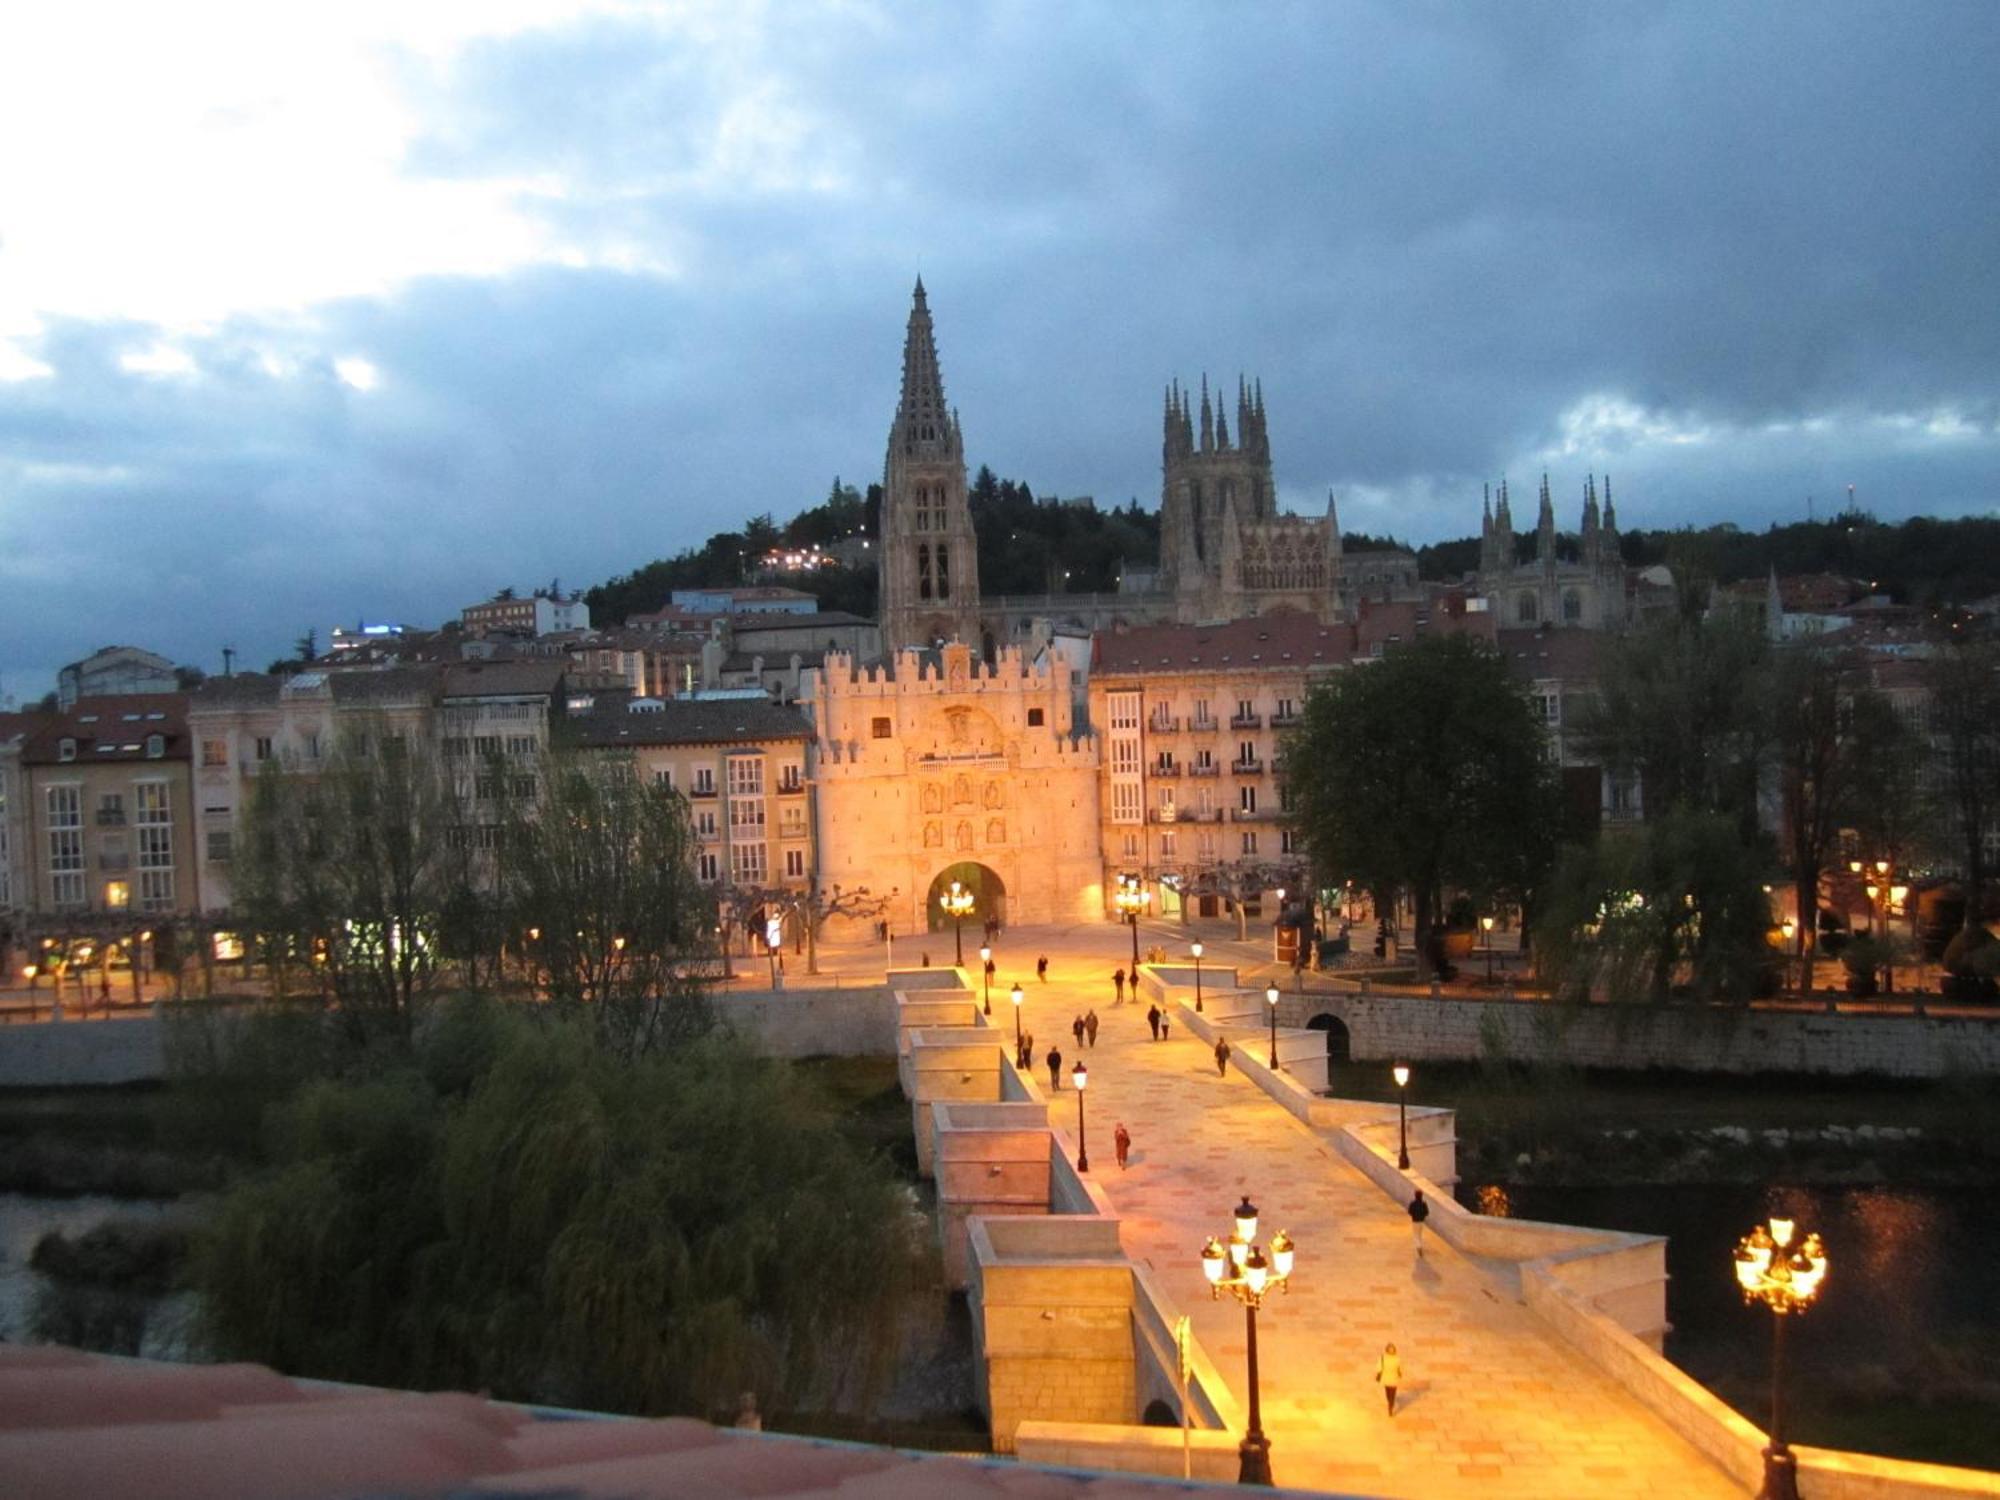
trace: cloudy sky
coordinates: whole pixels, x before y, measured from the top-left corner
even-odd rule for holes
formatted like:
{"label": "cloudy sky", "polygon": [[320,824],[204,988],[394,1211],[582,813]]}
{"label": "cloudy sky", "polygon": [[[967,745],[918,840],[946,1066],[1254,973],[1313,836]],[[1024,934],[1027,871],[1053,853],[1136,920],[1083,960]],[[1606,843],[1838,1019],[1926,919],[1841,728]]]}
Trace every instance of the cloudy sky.
{"label": "cloudy sky", "polygon": [[1481,482],[1550,476],[1569,526],[1587,473],[1611,471],[1627,526],[1790,519],[1855,494],[1880,516],[1990,512],[2000,501],[2000,4],[1216,4],[640,4],[545,0],[352,0],[318,6],[196,3],[10,5],[0,20],[0,694],[38,695],[60,664],[106,642],[136,642],[214,670],[226,643],[260,666],[306,629],[365,618],[433,623],[504,584],[594,583],[768,509],[783,518],[845,479],[879,478],[912,277],[924,275],[971,459],[1047,492],[1157,504],[1160,391],[1169,378],[1262,376],[1284,502],[1316,510],[1336,490],[1346,526],[1426,541],[1476,530]]}

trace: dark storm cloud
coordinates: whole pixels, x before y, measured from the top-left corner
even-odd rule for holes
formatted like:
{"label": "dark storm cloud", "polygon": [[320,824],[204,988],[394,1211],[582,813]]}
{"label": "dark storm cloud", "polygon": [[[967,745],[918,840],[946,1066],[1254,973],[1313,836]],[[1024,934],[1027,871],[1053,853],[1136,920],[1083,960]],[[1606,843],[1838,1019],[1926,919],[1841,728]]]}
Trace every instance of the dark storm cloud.
{"label": "dark storm cloud", "polygon": [[[57,376],[0,387],[0,580],[12,595],[0,666],[19,676],[116,635],[207,658],[223,637],[273,653],[306,625],[383,615],[432,622],[500,583],[588,582],[676,549],[758,510],[788,511],[879,472],[911,276],[924,272],[972,457],[1048,492],[1156,499],[1160,387],[1168,378],[1263,376],[1285,497],[1315,509],[1335,487],[1348,525],[1428,540],[1475,525],[1480,481],[1506,473],[1525,491],[1547,466],[1570,524],[1585,471],[1612,468],[1627,525],[1785,518],[1856,492],[1882,515],[1991,508],[2000,489],[2000,307],[1990,290],[2000,215],[1991,162],[2000,159],[2000,12],[1989,6],[1395,6],[784,9],[713,39],[642,19],[598,19],[399,63],[426,130],[408,155],[413,174],[522,181],[524,208],[601,268],[434,282],[186,342],[200,378],[132,375],[115,361],[146,329],[61,326],[39,350]],[[343,386],[331,361],[352,352],[380,368],[376,390]],[[258,361],[271,347],[294,350],[299,372],[275,378]],[[112,556],[68,519],[117,527]]]}

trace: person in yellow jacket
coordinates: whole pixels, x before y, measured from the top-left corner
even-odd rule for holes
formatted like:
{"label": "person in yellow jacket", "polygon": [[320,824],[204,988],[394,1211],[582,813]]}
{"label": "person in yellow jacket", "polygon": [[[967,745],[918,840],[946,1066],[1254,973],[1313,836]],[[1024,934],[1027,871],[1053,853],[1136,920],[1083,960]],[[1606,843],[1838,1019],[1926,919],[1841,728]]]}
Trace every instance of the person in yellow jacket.
{"label": "person in yellow jacket", "polygon": [[1380,1357],[1375,1379],[1383,1386],[1389,1416],[1394,1417],[1396,1408],[1396,1394],[1403,1377],[1401,1361],[1394,1344],[1388,1343]]}

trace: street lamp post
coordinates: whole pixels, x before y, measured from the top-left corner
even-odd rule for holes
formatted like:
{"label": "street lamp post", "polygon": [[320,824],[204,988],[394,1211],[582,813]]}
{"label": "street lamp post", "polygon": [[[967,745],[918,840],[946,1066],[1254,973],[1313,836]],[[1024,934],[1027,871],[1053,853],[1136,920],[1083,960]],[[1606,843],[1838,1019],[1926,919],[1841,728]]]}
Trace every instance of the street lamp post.
{"label": "street lamp post", "polygon": [[[773,990],[779,986],[778,972],[778,956],[782,941],[782,934],[775,925],[767,927],[766,936],[767,951],[770,963],[771,979]],[[621,947],[623,940],[619,939]]]}
{"label": "street lamp post", "polygon": [[987,1016],[991,1015],[990,993],[994,967],[991,945],[982,945],[979,952],[982,961],[984,986],[983,1005],[983,1013]]}
{"label": "street lamp post", "polygon": [[1296,1248],[1288,1234],[1281,1230],[1272,1237],[1269,1254],[1254,1243],[1259,1211],[1245,1196],[1234,1212],[1234,1230],[1227,1244],[1211,1236],[1201,1253],[1201,1265],[1214,1299],[1226,1290],[1244,1305],[1246,1311],[1249,1406],[1248,1430],[1239,1448],[1239,1484],[1273,1485],[1269,1454],[1270,1444],[1261,1426],[1256,1313],[1267,1291],[1274,1285],[1287,1291]]}
{"label": "street lamp post", "polygon": [[1494,918],[1490,915],[1483,915],[1480,919],[1483,946],[1485,946],[1487,978],[1490,986],[1493,978],[1493,953],[1491,936],[1494,925]]}
{"label": "street lamp post", "polygon": [[1021,1009],[1024,999],[1024,993],[1021,985],[1017,981],[1012,988],[1011,997],[1014,1011],[1017,1055],[1019,1054],[1022,1044]]}
{"label": "street lamp post", "polygon": [[1275,1073],[1279,1068],[1276,1044],[1276,1009],[1281,992],[1274,983],[1267,987],[1265,995],[1270,1025],[1270,1044],[1269,1065]]}
{"label": "street lamp post", "polygon": [[1771,1418],[1768,1443],[1764,1450],[1764,1481],[1757,1500],[1799,1500],[1796,1458],[1785,1439],[1784,1382],[1785,1336],[1790,1318],[1804,1311],[1820,1289],[1828,1264],[1819,1234],[1808,1234],[1796,1248],[1792,1247],[1796,1226],[1792,1220],[1775,1217],[1740,1241],[1734,1254],[1735,1273],[1746,1301],[1764,1303],[1773,1313]]}
{"label": "street lamp post", "polygon": [[1392,1068],[1392,1076],[1398,1089],[1399,1123],[1399,1143],[1398,1164],[1399,1170],[1409,1171],[1410,1163],[1407,1147],[1406,1111],[1407,1097],[1407,1087],[1411,1073],[1407,1064],[1399,1063]]}
{"label": "street lamp post", "polygon": [[1076,1163],[1079,1173],[1088,1172],[1086,1121],[1084,1105],[1084,1096],[1088,1079],[1088,1071],[1085,1063],[1080,1059],[1073,1067],[1073,1082],[1077,1097],[1079,1134],[1079,1152]]}
{"label": "street lamp post", "polygon": [[1152,893],[1142,890],[1137,875],[1120,876],[1118,887],[1114,895],[1114,904],[1131,929],[1132,972],[1136,982],[1136,972],[1140,961],[1137,934],[1139,915],[1150,903]]}
{"label": "street lamp post", "polygon": [[1201,964],[1204,950],[1201,941],[1195,941],[1191,946],[1196,975],[1196,1007],[1198,1012],[1203,1011],[1202,973]]}
{"label": "street lamp post", "polygon": [[953,880],[948,891],[940,896],[941,908],[954,919],[955,948],[955,964],[963,968],[962,925],[963,917],[971,911],[975,903],[975,899],[970,891],[965,889],[960,881]]}

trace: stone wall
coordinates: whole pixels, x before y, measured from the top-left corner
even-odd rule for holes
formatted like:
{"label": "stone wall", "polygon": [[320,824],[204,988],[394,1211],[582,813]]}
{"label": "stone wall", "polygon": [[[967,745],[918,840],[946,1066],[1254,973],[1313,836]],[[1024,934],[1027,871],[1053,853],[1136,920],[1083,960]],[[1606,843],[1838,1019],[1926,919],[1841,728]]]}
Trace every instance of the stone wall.
{"label": "stone wall", "polygon": [[1914,1078],[2000,1071],[2000,1018],[1833,1014],[1820,1011],[1694,1007],[1574,1006],[1524,1000],[1467,1001],[1377,993],[1317,993],[1281,1001],[1281,1021],[1300,1025],[1321,1014],[1337,1017],[1348,1027],[1353,1057],[1360,1060],[1477,1060],[1497,1046],[1510,1058],[1612,1068],[1669,1068],[1727,1073],[1788,1072],[1842,1076],[1866,1074]]}
{"label": "stone wall", "polygon": [[109,1086],[160,1079],[165,1071],[162,1023],[156,1013],[95,1021],[34,1022],[0,1026],[0,1087]]}
{"label": "stone wall", "polygon": [[855,988],[790,988],[780,991],[722,992],[713,997],[718,1021],[751,1043],[761,1055],[785,1058],[820,1056],[886,1056],[896,1048],[896,1014],[891,992],[883,985]]}

